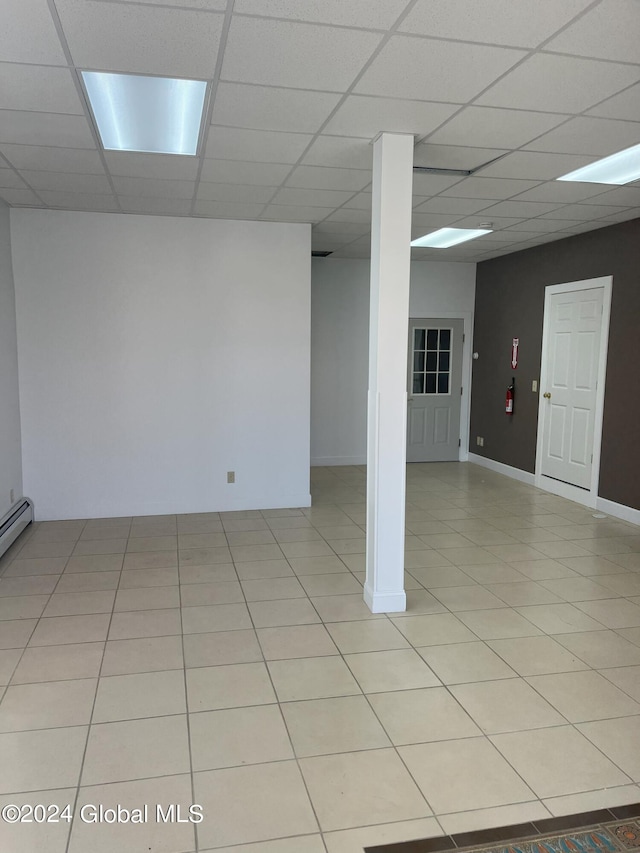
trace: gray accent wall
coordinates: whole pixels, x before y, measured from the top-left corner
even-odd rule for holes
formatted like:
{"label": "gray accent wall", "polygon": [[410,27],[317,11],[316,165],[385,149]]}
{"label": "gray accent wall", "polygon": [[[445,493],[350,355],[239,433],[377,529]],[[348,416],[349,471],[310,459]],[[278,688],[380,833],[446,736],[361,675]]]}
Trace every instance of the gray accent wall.
{"label": "gray accent wall", "polygon": [[[480,263],[477,269],[474,336],[473,348],[479,357],[473,363],[470,452],[531,473],[535,470],[538,394],[531,391],[531,382],[540,376],[545,286],[613,275],[613,287],[604,410],[599,496],[603,498],[640,510],[640,218]],[[512,376],[516,376],[516,397],[513,417],[506,415],[504,409],[505,392]],[[519,365],[514,372],[510,367],[512,337],[520,337]],[[484,447],[476,446],[476,436],[484,437]]]}

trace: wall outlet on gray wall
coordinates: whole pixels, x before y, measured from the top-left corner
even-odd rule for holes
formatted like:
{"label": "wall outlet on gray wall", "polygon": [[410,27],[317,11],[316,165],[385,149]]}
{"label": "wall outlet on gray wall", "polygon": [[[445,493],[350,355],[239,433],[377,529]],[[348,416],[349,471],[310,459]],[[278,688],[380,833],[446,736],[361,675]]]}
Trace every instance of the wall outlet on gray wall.
{"label": "wall outlet on gray wall", "polygon": [[230,484],[234,484],[235,482],[235,471],[228,471],[227,474],[227,483]]}

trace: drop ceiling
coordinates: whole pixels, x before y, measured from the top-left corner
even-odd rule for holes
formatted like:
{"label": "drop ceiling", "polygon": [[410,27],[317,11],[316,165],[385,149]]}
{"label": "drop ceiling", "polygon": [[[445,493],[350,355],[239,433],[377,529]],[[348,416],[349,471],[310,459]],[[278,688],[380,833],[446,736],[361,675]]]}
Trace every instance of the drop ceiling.
{"label": "drop ceiling", "polygon": [[[444,168],[480,169],[471,176],[414,174],[413,238],[443,226],[474,228],[492,221],[494,233],[450,250],[413,249],[413,257],[475,262],[640,216],[640,182],[625,187],[555,182],[556,177],[640,141],[640,0],[390,0],[2,0],[3,23],[0,29],[0,195],[10,206],[313,223],[313,249],[332,251],[334,257],[369,257],[372,139],[381,131],[408,132],[416,137],[416,163]],[[207,108],[198,157],[103,152],[80,83],[79,70],[122,72],[205,80],[208,84]]]}

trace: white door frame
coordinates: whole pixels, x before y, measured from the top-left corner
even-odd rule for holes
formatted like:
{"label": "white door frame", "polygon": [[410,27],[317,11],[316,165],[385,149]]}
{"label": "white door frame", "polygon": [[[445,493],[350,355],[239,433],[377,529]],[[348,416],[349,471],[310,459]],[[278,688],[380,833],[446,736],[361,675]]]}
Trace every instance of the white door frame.
{"label": "white door frame", "polygon": [[410,311],[409,323],[417,319],[441,318],[446,319],[462,319],[464,336],[462,354],[462,385],[463,391],[461,396],[459,448],[458,461],[463,462],[469,461],[470,409],[472,362],[473,324],[474,317],[473,312],[465,311],[437,311],[436,309],[418,314]]}
{"label": "white door frame", "polygon": [[[613,276],[605,276],[592,279],[549,286],[545,287],[545,293],[538,417],[535,477],[536,487],[584,505],[595,508],[598,494],[601,452],[605,386]],[[547,357],[551,296],[556,294],[586,290],[595,288],[603,288],[603,307],[598,365],[593,444],[593,458],[590,488],[586,490],[542,475],[543,431],[546,402],[543,395],[548,383]]]}

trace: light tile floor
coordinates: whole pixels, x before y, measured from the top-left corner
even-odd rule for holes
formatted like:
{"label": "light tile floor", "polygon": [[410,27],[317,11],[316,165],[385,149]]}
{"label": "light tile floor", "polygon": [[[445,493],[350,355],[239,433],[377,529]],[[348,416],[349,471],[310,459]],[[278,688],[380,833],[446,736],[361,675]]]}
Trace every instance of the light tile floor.
{"label": "light tile floor", "polygon": [[640,529],[613,518],[596,519],[590,510],[468,464],[409,465],[406,552],[407,613],[372,616],[363,602],[365,468],[312,469],[314,508],[40,523],[33,526],[0,562],[0,804],[70,804],[77,816],[82,804],[138,808],[146,804],[203,805],[201,824],[156,822],[153,808],[145,825],[75,822],[12,824],[0,820],[0,850],[10,853],[190,853],[223,849],[230,853],[359,853],[364,846],[519,822],[640,800]]}

